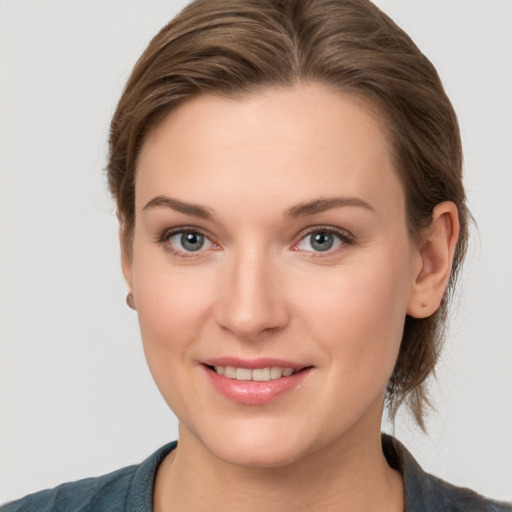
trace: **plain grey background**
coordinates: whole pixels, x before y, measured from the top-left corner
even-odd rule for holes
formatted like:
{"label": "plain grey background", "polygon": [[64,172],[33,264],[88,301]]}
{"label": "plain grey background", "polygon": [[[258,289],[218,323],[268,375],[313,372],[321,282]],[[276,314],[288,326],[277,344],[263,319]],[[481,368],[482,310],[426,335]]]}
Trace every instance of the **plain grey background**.
{"label": "plain grey background", "polygon": [[[135,314],[125,306],[125,288],[120,271],[116,219],[104,178],[109,120],[128,74],[148,41],[186,2],[157,0],[68,1],[64,0],[0,0],[0,495],[0,502],[69,480],[105,473],[140,460],[177,435],[177,424],[154,385],[145,364]],[[423,435],[406,415],[399,416],[396,433],[426,469],[454,483],[469,486],[491,497],[512,500],[512,263],[512,30],[512,0],[377,0],[377,4],[400,23],[437,67],[460,118],[465,154],[466,183],[470,204],[480,230],[474,235],[451,324],[448,341],[432,392],[438,410],[428,421],[429,435]]]}

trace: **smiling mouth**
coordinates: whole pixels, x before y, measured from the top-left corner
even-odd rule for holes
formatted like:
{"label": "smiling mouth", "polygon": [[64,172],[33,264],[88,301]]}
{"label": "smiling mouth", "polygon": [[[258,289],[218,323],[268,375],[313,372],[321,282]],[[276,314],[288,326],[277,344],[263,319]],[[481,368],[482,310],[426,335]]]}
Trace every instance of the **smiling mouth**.
{"label": "smiling mouth", "polygon": [[299,369],[280,367],[271,367],[252,369],[229,366],[216,366],[206,365],[211,371],[230,379],[241,381],[258,381],[262,382],[266,381],[275,380],[294,375],[310,367],[306,367]]}

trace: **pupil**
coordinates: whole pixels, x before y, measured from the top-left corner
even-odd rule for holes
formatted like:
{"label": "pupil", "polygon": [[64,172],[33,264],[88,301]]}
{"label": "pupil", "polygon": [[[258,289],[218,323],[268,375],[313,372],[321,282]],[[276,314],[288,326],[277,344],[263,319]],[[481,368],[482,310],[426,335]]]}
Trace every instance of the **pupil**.
{"label": "pupil", "polygon": [[324,251],[328,250],[333,247],[334,240],[332,235],[328,233],[317,233],[313,235],[311,244],[314,249],[318,251]]}
{"label": "pupil", "polygon": [[204,238],[202,234],[196,233],[184,233],[181,237],[181,243],[184,248],[189,251],[196,251],[202,248],[204,244]]}

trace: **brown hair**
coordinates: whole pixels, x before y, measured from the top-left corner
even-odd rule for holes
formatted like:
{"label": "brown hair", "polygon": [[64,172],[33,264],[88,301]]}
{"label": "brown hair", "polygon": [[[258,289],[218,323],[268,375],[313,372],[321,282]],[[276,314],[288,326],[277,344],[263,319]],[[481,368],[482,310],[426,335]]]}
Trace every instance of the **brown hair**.
{"label": "brown hair", "polygon": [[462,178],[462,153],[457,118],[434,67],[400,28],[368,0],[196,0],[156,35],[138,61],[124,90],[111,124],[108,176],[111,191],[117,203],[119,217],[125,231],[126,251],[130,252],[135,218],[135,178],[138,154],[149,131],[178,104],[202,93],[210,93],[233,96],[273,86],[289,86],[299,81],[320,82],[343,92],[364,97],[380,110],[387,124],[393,146],[395,166],[405,189],[408,225],[412,237],[418,241],[422,229],[430,223],[433,208],[442,201],[453,201],[458,208],[461,230],[448,289],[439,310],[429,318],[418,319],[407,316],[399,356],[387,389],[387,403],[391,418],[405,400],[420,426],[424,429],[424,408],[429,404],[424,381],[433,372],[443,339],[449,297],[465,254],[469,214],[466,207]]}

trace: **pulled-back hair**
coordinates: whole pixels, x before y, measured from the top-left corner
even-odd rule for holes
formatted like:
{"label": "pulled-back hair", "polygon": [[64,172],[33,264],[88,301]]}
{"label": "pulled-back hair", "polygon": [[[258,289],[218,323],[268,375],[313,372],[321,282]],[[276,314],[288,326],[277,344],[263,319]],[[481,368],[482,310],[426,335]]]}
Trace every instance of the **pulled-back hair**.
{"label": "pulled-back hair", "polygon": [[111,123],[108,179],[125,235],[125,249],[130,255],[135,219],[135,179],[138,155],[149,132],[171,111],[190,98],[206,93],[232,97],[259,91],[269,87],[290,86],[299,82],[318,82],[347,94],[364,98],[379,110],[385,123],[392,146],[394,165],[405,191],[408,229],[412,238],[419,242],[422,229],[429,225],[434,207],[442,201],[453,201],[458,209],[461,230],[447,292],[437,312],[428,318],[406,317],[399,355],[387,389],[387,400],[390,416],[394,418],[398,407],[405,401],[423,429],[425,406],[429,404],[425,382],[435,367],[443,339],[448,302],[467,248],[468,214],[462,182],[462,154],[459,130],[456,116],[435,69],[407,35],[395,23],[368,0],[195,0],[155,36],[136,64],[123,93]]}

